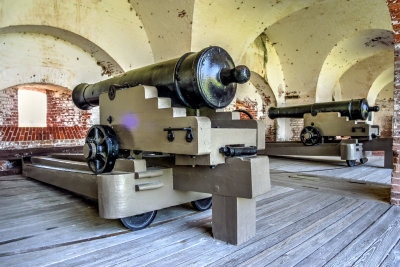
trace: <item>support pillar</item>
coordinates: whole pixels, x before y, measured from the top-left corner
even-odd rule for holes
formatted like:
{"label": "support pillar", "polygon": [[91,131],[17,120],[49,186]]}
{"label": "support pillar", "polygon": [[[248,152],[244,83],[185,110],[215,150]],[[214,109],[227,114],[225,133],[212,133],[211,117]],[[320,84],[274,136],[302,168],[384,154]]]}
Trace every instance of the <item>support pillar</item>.
{"label": "support pillar", "polygon": [[235,197],[223,196],[213,194],[212,197],[213,206],[212,213],[212,229],[214,238],[235,245],[245,242],[255,236],[256,232],[256,203],[255,199],[248,199]]}

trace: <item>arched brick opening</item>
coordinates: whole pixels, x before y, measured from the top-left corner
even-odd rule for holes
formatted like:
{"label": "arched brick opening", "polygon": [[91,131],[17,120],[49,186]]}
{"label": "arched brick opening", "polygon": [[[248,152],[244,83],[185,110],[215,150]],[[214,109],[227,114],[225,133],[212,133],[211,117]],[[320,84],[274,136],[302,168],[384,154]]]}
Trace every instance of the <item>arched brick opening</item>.
{"label": "arched brick opening", "polygon": [[[19,149],[43,147],[66,146],[79,146],[83,144],[87,129],[92,125],[92,113],[75,108],[71,99],[71,90],[55,85],[29,84],[31,85],[20,85],[11,87],[0,91],[1,96],[2,114],[3,122],[0,128],[0,149]],[[47,127],[19,127],[18,120],[18,89],[39,91],[47,95]]]}
{"label": "arched brick opening", "polygon": [[[17,151],[23,151],[39,149],[63,147],[67,148],[83,146],[88,128],[98,120],[98,113],[96,110],[86,111],[80,110],[73,105],[72,98],[72,90],[60,86],[49,84],[23,84],[0,90],[0,117],[2,121],[0,128],[0,149],[4,151],[14,150]],[[46,95],[47,102],[46,127],[20,127],[18,109],[18,90],[27,90],[40,92]],[[14,166],[13,160],[0,160],[0,171],[6,171]]]}
{"label": "arched brick opening", "polygon": [[399,158],[400,150],[400,2],[397,0],[387,0],[387,3],[391,17],[394,34],[394,42],[395,46],[394,55],[394,97],[393,132],[393,164],[391,196],[391,204],[396,205],[400,205],[400,156]]}

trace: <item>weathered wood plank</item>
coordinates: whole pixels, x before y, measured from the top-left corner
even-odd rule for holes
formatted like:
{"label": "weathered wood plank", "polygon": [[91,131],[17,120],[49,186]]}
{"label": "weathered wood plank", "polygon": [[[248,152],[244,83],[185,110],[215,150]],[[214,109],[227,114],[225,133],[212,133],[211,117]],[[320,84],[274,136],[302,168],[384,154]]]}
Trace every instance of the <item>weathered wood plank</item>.
{"label": "weathered wood plank", "polygon": [[322,192],[336,194],[351,197],[378,200],[388,204],[390,197],[390,186],[388,185],[344,179],[337,179],[329,177],[319,176],[300,173],[296,174],[281,174],[275,175],[271,174],[271,183],[276,185]]}
{"label": "weathered wood plank", "polygon": [[[14,251],[29,250],[36,249],[40,243],[40,247],[50,247],[60,243],[68,243],[77,240],[90,238],[125,230],[117,220],[107,220],[103,219],[96,222],[97,218],[98,217],[77,215],[75,216],[69,216],[60,221],[60,219],[50,220],[43,223],[36,223],[27,229],[23,228],[9,229],[16,233],[13,235],[17,238],[24,238],[24,239],[4,244],[0,246],[0,255],[7,255]],[[12,240],[8,232],[1,233],[1,236],[7,240]],[[86,230],[90,227],[90,231]]]}
{"label": "weathered wood plank", "polygon": [[[296,190],[292,188],[292,190],[281,193],[261,200],[257,201],[257,207],[262,207],[267,204],[285,199],[296,197],[297,195],[302,193],[302,191],[298,190]],[[309,194],[309,192],[306,192],[306,194]]]}
{"label": "weathered wood plank", "polygon": [[326,266],[334,266],[343,265],[348,266],[352,265],[362,256],[366,249],[370,247],[378,240],[389,231],[392,231],[393,228],[399,227],[400,221],[400,209],[391,208],[380,218],[373,224],[360,236],[355,239],[344,249],[327,263]]}
{"label": "weathered wood plank", "polygon": [[318,225],[318,221],[322,220],[326,220],[325,217],[331,218],[331,214],[337,214],[341,212],[344,206],[348,208],[352,206],[357,201],[348,198],[344,198],[339,200],[324,208],[319,210],[304,218],[302,218],[301,222],[293,223],[289,225],[270,235],[263,235],[261,239],[235,252],[230,254],[215,262],[212,264],[219,265],[230,266],[237,265],[255,256],[265,250],[269,248],[278,244],[284,240],[296,235],[299,232],[303,231],[313,225],[314,226]]}
{"label": "weathered wood plank", "polygon": [[298,193],[289,196],[283,197],[278,201],[277,200],[275,205],[268,205],[268,206],[265,204],[259,207],[258,210],[262,210],[257,215],[261,218],[265,217],[266,216],[272,216],[272,215],[280,213],[287,209],[291,209],[293,205],[292,203],[302,203],[303,201],[310,200],[316,197],[318,197],[318,193],[312,192],[302,191],[298,190]]}
{"label": "weathered wood plank", "polygon": [[284,172],[291,173],[313,173],[314,175],[318,175],[341,179],[341,178],[366,181],[379,183],[390,184],[391,174],[391,170],[383,168],[383,157],[374,157],[376,156],[370,158],[369,162],[363,165],[359,164],[351,168],[347,167],[345,162],[340,160],[319,158],[281,157],[270,157],[270,162],[271,174]]}
{"label": "weathered wood plank", "polygon": [[277,186],[271,186],[271,190],[266,193],[256,197],[256,199],[257,203],[267,198],[270,198],[280,194],[284,193],[295,190],[292,188]]}
{"label": "weathered wood plank", "polygon": [[257,226],[257,230],[256,237],[243,245],[239,246],[231,246],[215,245],[219,243],[211,243],[209,247],[215,247],[212,251],[206,250],[199,252],[199,255],[186,260],[186,262],[173,262],[172,264],[192,265],[203,264],[205,265],[210,264],[222,266],[237,264],[239,260],[243,261],[265,249],[267,242],[280,242],[276,240],[295,233],[310,224],[312,224],[315,219],[324,217],[336,210],[347,201],[355,201],[334,196],[323,196],[309,201],[305,201],[299,205],[294,205],[294,208],[275,215],[259,219]]}
{"label": "weathered wood plank", "polygon": [[[191,216],[168,222],[164,224],[134,232],[129,231],[121,235],[74,244],[62,247],[50,248],[47,250],[42,250],[24,255],[34,265],[40,265],[46,263],[61,263],[68,266],[98,266],[102,262],[108,262],[112,263],[116,260],[127,256],[130,257],[143,255],[151,251],[164,247],[164,239],[174,235],[185,231],[189,229],[195,229],[192,231],[201,231],[201,224],[209,223],[211,219],[210,214],[210,210],[202,213],[196,213]],[[15,256],[3,259],[11,263],[20,260]],[[63,258],[57,257],[60,253],[64,253]],[[45,259],[41,259],[39,255],[45,255]],[[186,235],[182,234],[183,239]]]}
{"label": "weathered wood plank", "polygon": [[313,265],[317,266],[321,266],[327,263],[330,259],[339,254],[342,249],[346,247],[349,243],[360,235],[383,214],[391,207],[389,205],[381,204],[376,204],[372,209],[367,208],[367,213],[351,225],[335,236],[330,240],[300,262],[298,265],[303,266],[309,266]]}
{"label": "weathered wood plank", "polygon": [[[244,245],[238,247],[236,246],[229,246],[221,242],[215,240],[213,241],[207,241],[206,243],[198,245],[185,252],[184,254],[178,252],[162,260],[155,262],[149,266],[158,266],[162,265],[169,266],[173,266],[181,264],[182,266],[195,265],[205,265],[210,264],[218,266],[226,266],[224,263],[219,262],[213,263],[215,261],[222,257],[230,258],[231,253],[234,254],[244,250],[244,258],[248,251],[245,251],[247,246],[252,246],[251,250],[258,247],[262,239],[266,236],[273,238],[278,236],[278,232],[282,233],[282,229],[287,229],[287,227],[282,228],[277,224],[272,224],[271,226],[259,228],[256,235],[255,240],[251,240]],[[279,217],[281,218],[276,219],[284,224],[287,219]],[[227,266],[234,265],[237,265],[234,263],[229,263]],[[279,216],[279,214],[275,215]]]}
{"label": "weathered wood plank", "polygon": [[54,153],[81,153],[83,148],[82,146],[76,146],[74,147],[58,147],[38,148],[18,149],[4,150],[0,150],[0,160],[6,160],[21,159],[25,157],[47,155]]}
{"label": "weathered wood plank", "polygon": [[73,201],[65,203],[51,206],[47,206],[44,208],[38,208],[30,210],[26,210],[19,212],[12,213],[0,219],[0,224],[2,225],[2,229],[0,231],[2,231],[18,226],[29,225],[36,222],[51,219],[59,217],[57,216],[62,216],[66,213],[70,213],[82,210],[82,208],[86,209],[86,207],[81,207],[79,201],[71,202]]}
{"label": "weathered wood plank", "polygon": [[342,229],[347,227],[364,215],[368,212],[368,203],[352,203],[336,211],[336,214],[331,214],[313,224],[285,240],[274,246],[269,248],[242,264],[247,265],[252,265],[256,266],[263,263],[265,264],[287,266],[292,266],[300,262],[305,257],[313,252],[336,235],[342,231]]}
{"label": "weathered wood plank", "polygon": [[397,217],[392,217],[393,221],[387,228],[385,232],[379,237],[377,239],[366,251],[354,264],[354,266],[371,266],[371,267],[380,265],[384,260],[386,256],[393,248],[396,243],[400,237],[400,217],[399,219],[400,211],[400,207],[392,207],[395,211],[393,215]]}
{"label": "weathered wood plank", "polygon": [[383,267],[395,267],[400,266],[400,240],[399,240],[382,263],[380,266]]}
{"label": "weathered wood plank", "polygon": [[[103,255],[101,258],[104,259],[105,255],[103,254],[108,253],[108,250],[105,250],[105,252],[99,252],[94,253],[94,255],[87,256],[83,256],[83,258],[87,259],[89,263],[93,261],[93,257],[96,257],[96,255]],[[169,235],[174,231],[178,231],[182,230],[182,227],[176,227],[178,228],[169,229],[171,230],[165,233],[167,235]],[[121,251],[121,249],[117,249],[117,250],[110,254],[113,256],[115,256],[119,257],[118,254],[119,251]],[[150,246],[151,247],[152,242],[153,244],[152,240],[149,240],[149,242],[145,242],[147,241],[143,239],[142,244],[144,244],[148,243]],[[140,245],[140,247],[143,247],[143,251],[146,251],[145,247],[142,246],[144,245]],[[74,262],[77,264],[85,264],[82,262]],[[139,245],[134,245],[131,247],[136,247]],[[99,248],[104,248],[104,246],[99,246]],[[158,238],[161,238],[162,236],[160,237],[158,234]],[[156,236],[152,238],[157,238],[157,236]],[[145,229],[144,231],[148,230],[149,229]],[[162,234],[162,229],[160,230]],[[157,227],[159,227],[158,225]],[[141,230],[140,232],[142,232]],[[109,245],[108,243],[107,245]],[[111,247],[110,249],[112,249]],[[193,227],[193,224],[192,225]],[[86,251],[86,248],[85,249]]]}
{"label": "weathered wood plank", "polygon": [[[211,235],[211,210],[201,213],[193,211],[189,204],[161,210],[150,228],[135,232],[128,231],[117,221],[105,220],[98,217],[96,203],[81,198],[68,192],[17,176],[10,176],[0,180],[0,222],[3,226],[0,232],[0,265],[23,266],[28,262],[33,266],[52,265],[72,266],[137,265],[162,266],[191,265],[260,265],[273,264],[311,266],[320,266],[349,251],[348,247],[357,247],[357,257],[349,262],[364,264],[368,262],[391,266],[397,266],[400,261],[399,229],[385,212],[390,205],[323,193],[321,189],[308,191],[274,185],[269,193],[257,197],[257,233],[255,238],[240,246],[233,246],[213,239]],[[294,175],[303,170],[305,176],[327,175],[333,178],[345,176],[360,176],[360,180],[385,181],[385,174],[381,169],[370,166],[358,166],[352,170],[339,161],[313,161],[288,159],[275,161],[279,168],[271,171],[276,176]],[[370,232],[372,227],[381,233],[376,236]],[[19,228],[18,221],[28,226]],[[287,172],[294,169],[294,173]],[[375,226],[379,222],[380,227]]]}
{"label": "weathered wood plank", "polygon": [[181,253],[185,253],[187,249],[190,249],[194,246],[205,242],[207,239],[206,237],[202,237],[207,230],[201,226],[197,226],[187,231],[184,231],[170,236],[164,239],[159,239],[152,243],[152,250],[145,252],[141,251],[142,255],[134,255],[136,254],[134,250],[128,250],[125,255],[117,258],[113,258],[110,262],[100,262],[97,264],[105,266],[109,264],[121,266],[142,266],[147,265],[155,261],[160,260],[164,258],[177,251]]}
{"label": "weathered wood plank", "polygon": [[77,200],[76,196],[70,195],[63,195],[59,197],[55,196],[53,197],[49,197],[48,199],[43,199],[27,201],[15,200],[17,201],[13,205],[7,206],[0,208],[0,214],[4,215],[4,217],[8,216],[9,214],[13,214],[18,212],[27,211],[34,209],[40,206],[41,207],[51,206],[56,205],[62,204],[73,201],[73,200]]}

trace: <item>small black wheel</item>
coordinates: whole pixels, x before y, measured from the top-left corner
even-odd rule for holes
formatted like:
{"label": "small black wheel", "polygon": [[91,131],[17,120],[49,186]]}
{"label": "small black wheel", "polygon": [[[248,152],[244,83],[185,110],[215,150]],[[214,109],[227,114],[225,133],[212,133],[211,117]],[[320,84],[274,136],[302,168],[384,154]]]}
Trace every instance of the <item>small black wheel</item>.
{"label": "small black wheel", "polygon": [[316,128],[312,126],[307,126],[301,131],[300,136],[301,142],[306,146],[312,146],[317,145],[322,142],[322,136],[319,130]]}
{"label": "small black wheel", "polygon": [[191,202],[192,206],[199,211],[204,211],[210,209],[212,205],[212,197],[207,198],[194,201]]}
{"label": "small black wheel", "polygon": [[356,162],[356,160],[346,160],[346,162],[348,166],[348,167],[352,167],[355,166]]}
{"label": "small black wheel", "polygon": [[368,162],[368,158],[364,157],[365,158],[361,158],[360,161],[361,164],[364,164]]}
{"label": "small black wheel", "polygon": [[111,172],[114,167],[115,161],[117,159],[119,150],[117,137],[114,131],[111,127],[103,125],[93,125],[89,130],[86,138],[85,143],[83,150],[84,156],[86,160],[91,171],[96,174],[108,172]]}
{"label": "small black wheel", "polygon": [[138,230],[146,228],[147,226],[151,224],[155,217],[157,213],[157,211],[152,211],[141,214],[122,218],[120,220],[125,227],[131,230]]}

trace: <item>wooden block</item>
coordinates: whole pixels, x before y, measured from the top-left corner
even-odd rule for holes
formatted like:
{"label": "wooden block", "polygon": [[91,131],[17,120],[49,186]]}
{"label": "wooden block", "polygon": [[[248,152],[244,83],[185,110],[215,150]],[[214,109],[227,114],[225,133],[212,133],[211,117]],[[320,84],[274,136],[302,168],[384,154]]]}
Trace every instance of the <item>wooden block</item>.
{"label": "wooden block", "polygon": [[97,175],[98,192],[100,217],[111,219],[122,218],[168,207],[208,197],[210,195],[194,192],[187,192],[177,191],[173,189],[173,184],[172,169],[163,167],[161,176],[137,179],[135,179],[135,173],[130,173],[108,174]]}
{"label": "wooden block", "polygon": [[237,245],[245,242],[256,235],[256,203],[255,199],[248,199],[222,196],[213,194],[212,199],[213,203],[212,216],[212,229],[214,238],[232,244]]}
{"label": "wooden block", "polygon": [[90,171],[86,171],[72,170],[60,168],[43,166],[30,164],[24,164],[23,169],[23,175],[40,181],[46,183],[59,187],[90,198],[97,199],[98,195],[97,177]]}
{"label": "wooden block", "polygon": [[163,171],[161,170],[150,170],[143,172],[139,172],[135,173],[135,179],[139,179],[148,178],[158,177],[163,175]]}
{"label": "wooden block", "polygon": [[371,134],[379,135],[379,129],[374,125],[367,124],[362,121],[351,120],[347,117],[341,117],[339,112],[329,112],[325,113],[318,113],[315,117],[311,114],[304,114],[304,126],[308,126],[312,125],[317,128],[321,132],[322,136],[341,136],[366,137],[370,138]]}
{"label": "wooden block", "polygon": [[[210,154],[210,133],[211,123],[208,117],[186,116],[186,109],[171,107],[171,98],[154,97],[154,88],[147,86],[138,86],[121,90],[117,90],[115,98],[110,100],[107,93],[101,94],[99,99],[100,103],[100,120],[101,124],[112,126],[118,137],[119,145],[121,149],[149,151],[177,154],[198,155]],[[190,143],[186,139],[187,131],[174,131],[175,138],[171,143],[167,137],[168,132],[163,130],[166,128],[188,128],[192,128],[194,138]],[[112,120],[110,124],[108,119],[111,116]]]}
{"label": "wooden block", "polygon": [[260,150],[265,148],[265,122],[258,120],[240,120],[240,112],[220,112],[217,110],[213,110],[206,108],[200,110],[200,115],[209,117],[211,120],[211,128],[234,128],[239,129],[237,128],[257,129],[257,133],[256,138],[257,148]]}
{"label": "wooden block", "polygon": [[266,130],[266,126],[264,122],[259,120],[256,120],[257,124],[257,149],[260,150],[265,149],[265,142]]}
{"label": "wooden block", "polygon": [[114,171],[137,172],[146,172],[146,161],[142,159],[117,159],[115,164]]}
{"label": "wooden block", "polygon": [[200,116],[204,116],[208,117],[212,120],[240,120],[240,113],[238,112],[227,112],[222,109],[218,109],[216,110],[208,108],[201,108],[200,111]]}
{"label": "wooden block", "polygon": [[390,170],[393,166],[393,153],[392,148],[393,142],[393,138],[378,138],[370,141],[364,142],[363,143],[364,151],[384,151],[384,168],[389,168]]}
{"label": "wooden block", "polygon": [[300,142],[270,142],[265,144],[265,151],[260,152],[260,154],[265,155],[295,155],[316,156],[340,156],[340,143],[326,143],[320,144],[316,146],[306,146]]}
{"label": "wooden block", "polygon": [[216,194],[224,196],[231,196],[245,198],[252,198],[265,193],[270,189],[269,162],[269,158],[261,155],[256,157],[242,158],[227,158],[226,164],[217,165],[214,169],[207,166],[198,166],[194,167],[188,166],[175,166],[173,170],[174,176],[174,189],[179,190],[200,192]]}
{"label": "wooden block", "polygon": [[[257,133],[256,129],[230,128],[211,128],[211,142],[210,147],[211,153],[208,155],[193,156],[189,155],[176,155],[175,165],[206,165],[208,166],[212,165],[216,165],[225,163],[225,156],[219,152],[219,149],[227,145],[236,145],[240,144],[246,146],[257,146]],[[263,142],[263,143],[265,147],[265,142]]]}
{"label": "wooden block", "polygon": [[163,183],[159,181],[154,181],[156,182],[149,182],[140,184],[136,184],[135,187],[136,191],[141,191],[152,190],[160,188],[164,185]]}

